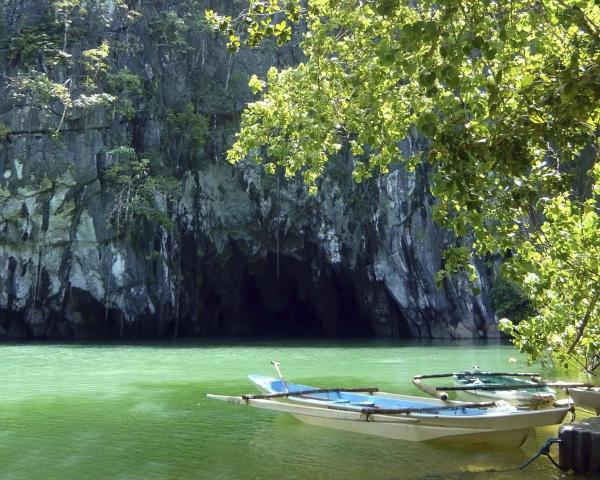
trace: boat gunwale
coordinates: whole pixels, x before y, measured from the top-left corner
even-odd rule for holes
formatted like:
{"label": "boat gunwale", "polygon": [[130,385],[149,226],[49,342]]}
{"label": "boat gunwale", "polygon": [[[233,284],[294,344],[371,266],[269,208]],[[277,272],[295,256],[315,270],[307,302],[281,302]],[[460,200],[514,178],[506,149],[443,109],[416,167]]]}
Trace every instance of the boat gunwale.
{"label": "boat gunwale", "polygon": [[[371,413],[365,413],[358,411],[332,409],[292,398],[283,400],[255,399],[246,399],[241,396],[230,396],[207,394],[209,398],[221,400],[240,405],[259,406],[277,406],[282,407],[272,409],[289,413],[309,415],[314,412],[315,416],[334,418],[340,420],[361,421],[373,421],[383,423],[402,423],[408,420],[426,425],[428,420],[436,420],[443,423],[461,423],[461,421],[494,420],[509,418],[538,417],[553,414],[566,414],[571,410],[571,406],[560,406],[543,409],[521,409],[497,411],[488,411],[483,415],[458,415],[454,416],[422,413],[387,414]],[[479,427],[466,425],[459,428],[493,428],[489,426]],[[437,425],[451,427],[453,425]]]}

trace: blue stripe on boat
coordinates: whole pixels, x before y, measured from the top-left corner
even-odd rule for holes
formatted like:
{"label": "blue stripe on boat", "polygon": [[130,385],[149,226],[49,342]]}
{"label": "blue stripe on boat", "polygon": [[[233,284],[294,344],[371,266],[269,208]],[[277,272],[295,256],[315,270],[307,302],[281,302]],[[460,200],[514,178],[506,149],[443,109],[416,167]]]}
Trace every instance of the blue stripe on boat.
{"label": "blue stripe on boat", "polygon": [[[340,391],[338,392],[327,392],[310,394],[310,399],[322,400],[326,403],[333,405],[343,404],[350,408],[354,407],[358,410],[365,407],[375,407],[387,409],[428,409],[442,406],[438,404],[427,402],[425,398],[423,401],[413,401],[382,397],[382,396],[364,394],[351,392]],[[258,385],[269,393],[281,393],[286,392],[286,385],[288,392],[297,392],[318,388],[300,384],[288,383],[284,386],[281,380],[261,375],[252,374],[248,376],[251,381]],[[449,416],[482,415],[486,415],[486,410],[474,408],[462,408],[458,405],[456,409],[448,409],[437,412],[427,412],[427,414]]]}

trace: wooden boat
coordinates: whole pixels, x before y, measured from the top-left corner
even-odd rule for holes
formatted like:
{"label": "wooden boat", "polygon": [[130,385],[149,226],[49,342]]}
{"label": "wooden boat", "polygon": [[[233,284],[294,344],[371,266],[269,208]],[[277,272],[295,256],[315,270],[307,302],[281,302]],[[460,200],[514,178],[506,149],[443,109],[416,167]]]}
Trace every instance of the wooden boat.
{"label": "wooden boat", "polygon": [[380,392],[377,388],[316,388],[305,385],[289,383],[284,380],[261,375],[249,375],[250,380],[265,393],[256,395],[229,396],[208,394],[209,398],[235,404],[289,413],[305,423],[342,430],[410,441],[435,441],[481,443],[520,447],[534,427],[557,424],[561,423],[570,408],[566,406],[536,410],[520,409],[506,404],[499,406],[494,402],[480,403],[457,402]]}
{"label": "wooden boat", "polygon": [[[497,400],[504,400],[516,405],[542,406],[552,404],[556,398],[556,392],[546,383],[542,382],[538,373],[513,373],[483,372],[475,368],[469,371],[442,374],[422,375],[413,377],[413,383],[422,390],[441,399],[449,398],[448,392],[462,392],[474,396]],[[452,377],[453,386],[430,387],[422,383],[423,379],[439,378]]]}
{"label": "wooden boat", "polygon": [[567,390],[575,405],[584,408],[590,409],[595,411],[597,415],[600,415],[600,387],[589,387],[585,388],[569,388]]}
{"label": "wooden boat", "polygon": [[[556,394],[555,390],[548,386],[517,376],[480,372],[478,369],[473,371],[454,374],[452,378],[455,386],[459,386],[472,387],[472,389],[466,389],[465,392],[480,397],[506,400],[515,404],[529,405],[550,404],[554,402],[556,398]],[[532,376],[539,378],[538,374],[530,374]],[[489,389],[481,389],[482,386],[489,387]],[[498,389],[501,385],[503,389]]]}

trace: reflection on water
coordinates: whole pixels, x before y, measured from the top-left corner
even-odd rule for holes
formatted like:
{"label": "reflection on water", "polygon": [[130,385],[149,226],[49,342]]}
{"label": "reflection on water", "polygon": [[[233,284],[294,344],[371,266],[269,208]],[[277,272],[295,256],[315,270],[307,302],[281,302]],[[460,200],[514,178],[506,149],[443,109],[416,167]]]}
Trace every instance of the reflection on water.
{"label": "reflection on water", "polygon": [[207,400],[205,393],[239,394],[255,391],[245,376],[250,373],[272,373],[269,360],[278,359],[286,376],[295,381],[315,386],[341,385],[375,385],[383,390],[422,395],[409,381],[414,374],[463,370],[477,364],[487,370],[532,371],[511,346],[444,342],[408,343],[381,341],[365,343],[328,343],[267,342],[216,344],[84,345],[8,345],[0,347],[2,406],[0,413],[0,461],[3,479],[158,479],[358,479],[534,479],[563,478],[547,459],[542,458],[523,471],[514,470],[536,452],[546,438],[557,435],[557,427],[543,428],[519,450],[497,450],[486,448],[453,447],[391,440],[304,425],[289,415],[244,408]]}

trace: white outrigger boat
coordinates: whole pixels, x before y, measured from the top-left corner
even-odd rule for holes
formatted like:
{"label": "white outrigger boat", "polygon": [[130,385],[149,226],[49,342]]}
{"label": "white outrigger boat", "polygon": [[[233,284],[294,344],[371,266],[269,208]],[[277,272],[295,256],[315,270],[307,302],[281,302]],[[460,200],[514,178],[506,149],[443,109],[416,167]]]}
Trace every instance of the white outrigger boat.
{"label": "white outrigger boat", "polygon": [[516,446],[521,446],[533,428],[561,423],[570,409],[570,405],[534,410],[522,409],[498,402],[478,403],[457,402],[380,392],[375,388],[316,388],[305,385],[289,383],[284,380],[261,375],[249,375],[250,379],[264,394],[231,396],[207,394],[209,398],[235,404],[288,413],[305,423],[342,430],[410,441],[439,441],[481,443]]}

